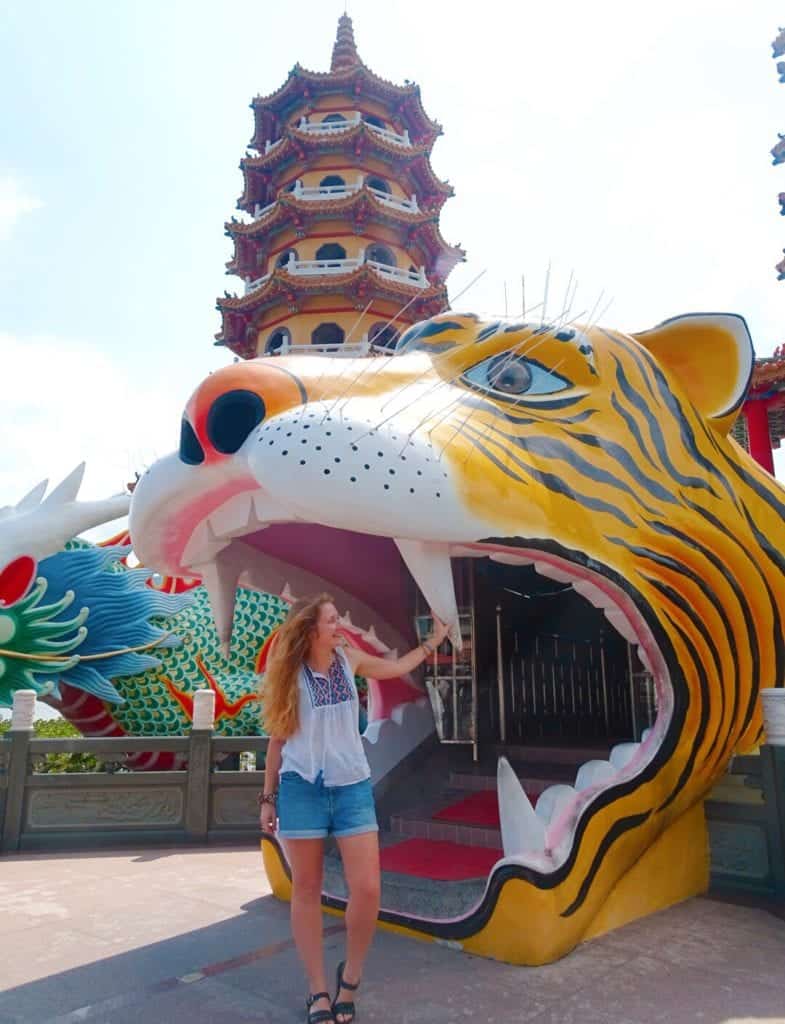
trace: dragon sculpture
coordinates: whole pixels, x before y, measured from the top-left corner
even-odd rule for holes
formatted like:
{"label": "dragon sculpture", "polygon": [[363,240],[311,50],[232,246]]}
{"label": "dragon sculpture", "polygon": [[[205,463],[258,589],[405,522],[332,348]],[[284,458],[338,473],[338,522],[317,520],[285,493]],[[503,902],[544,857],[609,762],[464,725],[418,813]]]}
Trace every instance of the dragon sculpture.
{"label": "dragon sculpture", "polygon": [[[83,464],[44,499],[48,481],[43,481],[17,504],[0,510],[0,707],[11,707],[16,690],[29,689],[87,736],[144,736],[181,735],[192,726],[194,690],[207,687],[216,691],[215,731],[227,735],[258,735],[261,730],[259,715],[259,673],[263,673],[269,642],[294,597],[287,581],[274,594],[241,589],[237,595],[233,651],[228,659],[221,650],[210,612],[207,594],[198,577],[162,578],[143,568],[129,568],[130,538],[126,530],[97,546],[72,536],[128,512],[128,494],[100,502],[76,501],[84,470]],[[164,770],[182,767],[185,756],[164,751],[127,755],[125,765],[138,770]],[[340,626],[346,640],[382,656],[389,650],[371,631],[357,629],[346,615]],[[357,678],[362,701],[367,705],[368,682]],[[398,686],[403,693],[414,692],[411,683],[403,679]],[[420,713],[419,733],[428,728],[428,715]],[[392,690],[376,705],[384,712]],[[363,729],[368,725],[365,705],[360,716]],[[372,736],[382,727],[377,724],[367,735]]]}
{"label": "dragon sculpture", "polygon": [[[498,785],[504,855],[493,867],[480,903],[459,918],[436,920],[383,910],[382,924],[404,933],[458,944],[469,952],[523,964],[541,964],[563,955],[584,939],[706,889],[709,862],[702,800],[736,751],[750,749],[762,738],[759,687],[781,685],[785,676],[783,490],[728,435],[749,384],[754,352],[744,319],[730,315],[690,315],[635,336],[607,329],[481,322],[474,316],[448,313],[409,328],[392,356],[355,360],[305,356],[252,360],[216,371],[197,388],[185,407],[179,450],[157,462],[142,476],[133,496],[129,523],[135,552],[147,567],[172,576],[199,576],[206,585],[220,643],[228,651],[242,588],[276,594],[287,579],[302,593],[328,587],[356,621],[390,648],[410,642],[409,573],[436,614],[453,624],[457,616],[451,558],[489,558],[529,567],[573,587],[633,643],[656,682],[659,712],[649,736],[597,771],[592,784],[562,793],[546,814],[534,812],[513,771],[501,761]],[[375,782],[421,741],[426,713],[421,694],[404,682],[371,689],[368,742]],[[262,840],[265,867],[279,897],[290,895],[285,850],[273,839]],[[325,905],[341,911],[346,904],[325,894]]]}

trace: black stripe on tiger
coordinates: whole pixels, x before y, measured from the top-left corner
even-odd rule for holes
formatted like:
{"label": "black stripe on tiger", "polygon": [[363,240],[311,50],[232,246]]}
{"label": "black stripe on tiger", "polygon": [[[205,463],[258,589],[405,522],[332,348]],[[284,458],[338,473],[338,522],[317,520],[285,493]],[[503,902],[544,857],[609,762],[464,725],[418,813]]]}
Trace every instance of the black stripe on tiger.
{"label": "black stripe on tiger", "polygon": [[[654,379],[660,397],[679,423],[683,442],[687,450],[706,471],[719,479],[734,504],[739,507],[738,499],[729,482],[716,465],[704,457],[698,448],[693,430],[683,411],[681,404],[671,390],[665,377],[654,356],[643,346],[638,343],[631,344],[629,338],[603,331],[606,337],[616,341],[630,356],[634,360],[646,382],[652,397],[657,398],[647,372],[643,367],[644,362]],[[718,450],[718,446],[702,416],[695,409],[697,422],[715,450]]]}
{"label": "black stripe on tiger", "polygon": [[583,507],[608,514],[632,528],[636,525],[625,513],[606,502],[577,492],[555,474],[538,470],[513,455],[502,441],[496,441],[493,436],[482,433],[469,424],[465,424],[464,429],[470,439],[475,443],[485,440],[489,441],[499,446],[507,457],[508,461],[512,461],[516,466],[544,487],[554,492],[567,497]]}
{"label": "black stripe on tiger", "polygon": [[678,504],[677,498],[669,491],[657,482],[643,473],[634,462],[629,453],[623,446],[606,438],[601,438],[594,434],[584,434],[573,432],[569,435],[571,439],[602,450],[602,452],[609,455],[625,469],[631,477],[654,497],[667,503]]}
{"label": "black stripe on tiger", "polygon": [[717,498],[716,493],[708,482],[700,478],[682,474],[672,462],[665,439],[660,426],[653,412],[641,397],[633,388],[625,373],[621,363],[616,354],[611,354],[616,366],[616,379],[624,395],[627,399],[643,417],[647,424],[652,442],[664,468],[677,482],[684,486],[706,490]]}
{"label": "black stripe on tiger", "polygon": [[[631,496],[649,515],[656,515],[654,511],[646,506],[632,488],[610,472],[597,466],[580,456],[565,442],[552,438],[513,435],[497,429],[496,434],[522,450],[544,459],[565,461],[580,476],[595,483],[606,484]],[[640,484],[655,497],[660,497],[645,483],[646,479],[641,473]],[[653,480],[651,484],[657,486]]]}
{"label": "black stripe on tiger", "polygon": [[579,888],[578,894],[572,904],[562,912],[561,917],[565,918],[570,916],[578,910],[585,900],[591,885],[599,869],[606,854],[616,840],[632,829],[638,827],[647,821],[650,816],[651,812],[646,812],[641,814],[626,817],[615,822],[601,842],[590,867]]}
{"label": "black stripe on tiger", "polygon": [[[658,552],[639,546],[631,545],[620,538],[608,537],[608,541],[622,547],[638,557],[649,561],[691,581],[702,593],[719,617],[723,625],[732,656],[735,678],[739,673],[738,659],[731,625],[721,603],[702,578],[682,563]],[[642,574],[656,589],[680,608],[693,622],[710,652],[718,677],[722,677],[723,671],[719,651],[702,618],[694,616],[691,604],[665,584],[661,585],[655,578]],[[720,687],[720,713],[718,726],[705,758],[709,759],[719,740],[726,713],[726,704],[724,687]]]}
{"label": "black stripe on tiger", "polygon": [[687,649],[696,671],[698,678],[702,699],[699,728],[687,761],[675,786],[668,797],[657,809],[657,813],[664,811],[675,799],[692,776],[694,769],[694,765],[700,743],[699,738],[705,734],[708,719],[709,695],[709,686],[706,671],[693,643],[689,636],[666,610],[665,615],[680,635]]}
{"label": "black stripe on tiger", "polygon": [[[688,547],[700,552],[720,574],[734,594],[743,616],[747,633],[747,643],[753,662],[753,678],[758,678],[760,671],[760,657],[751,612],[743,592],[735,578],[716,554],[698,541],[679,530],[664,523],[650,522],[651,527],[664,535],[675,537]],[[739,686],[740,671],[738,669],[734,677],[734,700],[731,721],[735,721],[739,709],[741,696]],[[731,649],[736,659],[736,645],[732,643]]]}
{"label": "black stripe on tiger", "polygon": [[[530,417],[516,416],[505,409],[500,408],[492,403],[478,396],[468,394],[459,400],[458,404],[487,412],[495,418],[502,419],[511,424],[522,426],[530,426],[542,421]],[[569,417],[559,417],[558,424],[576,424],[585,422],[599,411],[595,409],[588,409]]]}
{"label": "black stripe on tiger", "polygon": [[611,402],[614,409],[622,418],[633,436],[638,445],[640,451],[652,467],[658,472],[662,469],[655,461],[650,453],[641,433],[638,425],[631,413],[626,410],[617,399],[615,393],[611,392]]}
{"label": "black stripe on tiger", "polygon": [[[785,676],[785,641],[782,620],[778,604],[765,573],[753,560],[748,559],[763,584],[768,596],[772,615],[773,647],[775,654],[775,667],[771,683],[776,686]],[[775,565],[785,574],[785,560],[769,541],[759,530],[744,506],[741,507],[757,542]],[[707,510],[695,505],[684,498],[689,507],[704,518],[738,548],[747,558],[748,553],[742,542],[715,516]],[[746,725],[754,712],[757,702],[757,695],[751,694],[745,721]]]}

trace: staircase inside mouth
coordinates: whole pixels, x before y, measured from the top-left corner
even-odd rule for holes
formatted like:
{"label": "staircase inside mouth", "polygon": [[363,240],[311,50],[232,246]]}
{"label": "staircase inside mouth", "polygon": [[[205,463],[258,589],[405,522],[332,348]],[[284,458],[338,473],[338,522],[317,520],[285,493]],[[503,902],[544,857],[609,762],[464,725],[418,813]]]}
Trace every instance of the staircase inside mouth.
{"label": "staircase inside mouth", "polygon": [[[498,756],[505,755],[516,772],[529,799],[535,808],[540,794],[553,785],[574,784],[579,767],[588,760],[608,758],[609,748],[525,747],[501,746],[489,749],[476,764],[467,748],[438,749],[400,785],[395,787],[379,801],[382,884],[382,908],[435,920],[464,915],[481,900],[493,865],[504,856],[496,791],[496,768]],[[325,892],[345,899],[348,893],[336,844],[329,844],[325,861]]]}

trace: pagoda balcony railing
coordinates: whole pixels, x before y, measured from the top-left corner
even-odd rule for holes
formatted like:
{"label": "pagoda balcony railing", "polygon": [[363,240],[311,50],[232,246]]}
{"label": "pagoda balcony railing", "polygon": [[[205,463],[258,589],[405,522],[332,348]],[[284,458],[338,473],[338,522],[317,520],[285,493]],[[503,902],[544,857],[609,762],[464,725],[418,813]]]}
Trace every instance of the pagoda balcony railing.
{"label": "pagoda balcony railing", "polygon": [[[290,192],[295,198],[305,201],[315,201],[346,198],[357,193],[363,186],[364,182],[361,177],[357,183],[350,184],[304,187],[299,178]],[[420,212],[416,195],[406,198],[397,197],[380,189],[370,186],[366,186],[367,190],[379,201],[389,207],[410,213]],[[275,200],[263,206],[258,203],[254,207],[253,218],[257,220],[263,217],[276,206]]]}
{"label": "pagoda balcony railing", "polygon": [[[396,280],[418,288],[428,288],[429,282],[424,267],[415,270],[400,268],[366,258],[362,256],[356,258],[313,260],[297,260],[291,253],[288,260],[282,267],[287,273],[296,276],[342,274],[350,273],[366,263],[379,277]],[[245,295],[264,285],[272,276],[268,273],[254,280],[245,282]]]}
{"label": "pagoda balcony railing", "polygon": [[272,352],[264,352],[259,355],[266,357],[272,357],[291,354],[304,355],[324,354],[341,358],[352,358],[373,355],[392,355],[392,348],[377,344],[369,340],[367,332],[360,340],[352,342],[345,342],[330,344],[293,344],[286,340]]}
{"label": "pagoda balcony railing", "polygon": [[[299,131],[309,134],[334,134],[349,130],[363,121],[362,115],[358,111],[343,120],[314,122],[308,121],[304,116],[297,125]],[[399,134],[381,126],[365,121],[368,128],[377,135],[394,144],[410,148],[411,143],[408,131],[405,129],[403,133]]]}
{"label": "pagoda balcony railing", "polygon": [[372,260],[366,260],[367,265],[371,267],[379,276],[388,277],[419,288],[427,288],[429,284],[424,268],[420,266],[419,270],[412,270],[400,268]]}
{"label": "pagoda balcony railing", "polygon": [[295,275],[302,275],[345,274],[357,269],[363,262],[361,258],[328,259],[316,260],[297,260],[291,257],[284,268],[289,273]]}

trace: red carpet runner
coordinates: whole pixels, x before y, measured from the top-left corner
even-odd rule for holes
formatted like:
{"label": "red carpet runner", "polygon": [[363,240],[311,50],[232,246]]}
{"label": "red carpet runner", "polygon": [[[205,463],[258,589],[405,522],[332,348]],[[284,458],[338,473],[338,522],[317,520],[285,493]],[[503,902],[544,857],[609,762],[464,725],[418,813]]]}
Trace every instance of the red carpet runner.
{"label": "red carpet runner", "polygon": [[[438,812],[433,815],[434,820],[494,829],[500,828],[500,822],[496,790],[484,790],[475,792]],[[528,792],[529,801],[535,806],[537,797]]]}
{"label": "red carpet runner", "polygon": [[456,881],[474,878],[486,878],[495,862],[503,856],[503,851],[488,848],[468,846],[451,842],[414,838],[381,849],[381,869],[385,871],[442,881]]}

